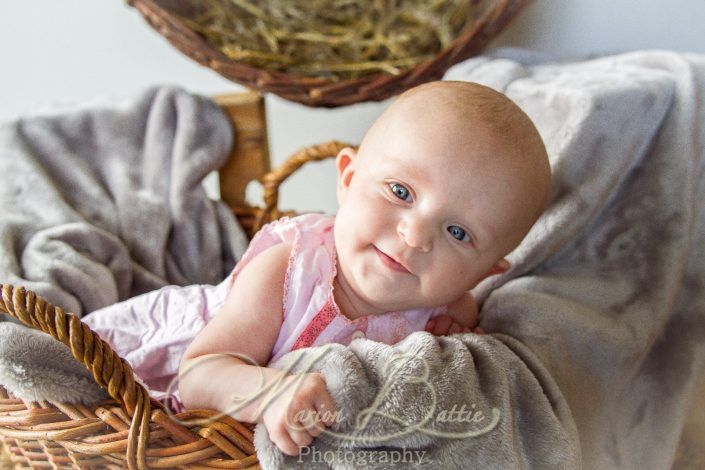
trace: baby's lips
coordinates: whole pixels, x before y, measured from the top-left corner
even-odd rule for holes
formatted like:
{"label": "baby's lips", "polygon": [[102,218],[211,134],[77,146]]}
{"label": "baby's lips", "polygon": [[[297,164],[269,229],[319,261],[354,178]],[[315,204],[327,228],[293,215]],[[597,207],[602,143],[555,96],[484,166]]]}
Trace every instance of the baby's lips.
{"label": "baby's lips", "polygon": [[434,319],[432,319],[427,322],[425,329],[426,332],[432,333],[434,326],[435,328],[435,323],[436,323]]}

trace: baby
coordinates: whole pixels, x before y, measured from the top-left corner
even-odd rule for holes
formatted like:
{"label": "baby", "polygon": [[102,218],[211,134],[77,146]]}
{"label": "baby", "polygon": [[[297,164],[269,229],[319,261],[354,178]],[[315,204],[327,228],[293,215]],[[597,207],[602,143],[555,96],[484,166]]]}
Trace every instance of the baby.
{"label": "baby", "polygon": [[[244,422],[263,422],[272,441],[286,454],[295,455],[333,422],[335,405],[319,373],[293,374],[266,366],[290,350],[334,342],[347,344],[360,336],[392,345],[413,332],[425,330],[435,334],[469,333],[476,323],[476,307],[469,290],[486,277],[506,271],[510,265],[504,257],[520,243],[546,206],[550,184],[550,170],[543,142],[529,118],[506,96],[478,84],[442,81],[419,86],[401,95],[369,129],[358,150],[343,148],[336,157],[339,211],[335,217],[311,214],[270,223],[257,234],[229,281],[231,286],[221,310],[196,337],[184,355],[180,366],[179,392],[185,407],[219,409]],[[276,397],[258,396],[256,392],[279,380],[284,386]],[[254,398],[233,409],[233,396]]]}

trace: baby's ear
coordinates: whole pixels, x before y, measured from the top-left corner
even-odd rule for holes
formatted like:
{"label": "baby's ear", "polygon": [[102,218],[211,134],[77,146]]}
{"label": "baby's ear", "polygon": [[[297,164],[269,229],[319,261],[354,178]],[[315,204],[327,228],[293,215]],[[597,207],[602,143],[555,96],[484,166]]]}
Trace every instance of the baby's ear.
{"label": "baby's ear", "polygon": [[338,204],[342,203],[342,200],[346,194],[355,171],[355,167],[357,156],[357,152],[352,147],[346,147],[340,150],[336,158],[336,165],[338,178],[337,185],[337,190]]}
{"label": "baby's ear", "polygon": [[493,275],[501,274],[507,271],[512,265],[504,258],[502,258],[489,269],[488,272],[483,275],[477,282],[478,283],[487,278]]}

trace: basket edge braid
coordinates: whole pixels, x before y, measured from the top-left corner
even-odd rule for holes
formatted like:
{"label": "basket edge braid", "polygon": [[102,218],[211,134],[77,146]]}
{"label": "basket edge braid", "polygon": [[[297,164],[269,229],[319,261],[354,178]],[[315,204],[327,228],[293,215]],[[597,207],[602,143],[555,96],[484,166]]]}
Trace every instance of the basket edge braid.
{"label": "basket edge braid", "polygon": [[8,284],[1,284],[2,301],[0,305],[0,311],[20,320],[24,325],[45,332],[68,347],[76,360],[84,364],[93,375],[94,381],[109,393],[111,397],[125,406],[127,412],[132,414],[137,407],[138,391],[142,386],[134,380],[134,373],[130,365],[123,359],[103,340],[86,325],[73,313],[65,313],[60,307],[55,307],[31,291]]}
{"label": "basket edge braid", "polygon": [[255,232],[265,224],[286,215],[293,215],[294,211],[281,211],[277,208],[279,200],[279,190],[282,183],[301,167],[307,163],[336,157],[341,150],[347,147],[356,148],[353,144],[333,140],[323,143],[301,148],[293,154],[276,169],[264,175],[260,180],[264,189],[263,201],[265,206],[261,209],[257,208],[253,228]]}
{"label": "basket edge braid", "polygon": [[[0,285],[1,293],[0,312],[5,313],[21,321],[24,325],[45,332],[68,347],[76,360],[84,364],[92,374],[95,381],[108,392],[110,396],[123,406],[132,420],[128,437],[127,460],[129,468],[146,468],[145,451],[149,436],[149,419],[151,412],[151,401],[146,390],[134,380],[134,373],[128,363],[113,351],[111,347],[96,334],[75,315],[71,313],[66,313],[59,307],[53,306],[31,291],[8,284]],[[109,381],[105,381],[103,375],[103,366],[113,366]],[[94,356],[94,349],[101,353],[100,357]]]}

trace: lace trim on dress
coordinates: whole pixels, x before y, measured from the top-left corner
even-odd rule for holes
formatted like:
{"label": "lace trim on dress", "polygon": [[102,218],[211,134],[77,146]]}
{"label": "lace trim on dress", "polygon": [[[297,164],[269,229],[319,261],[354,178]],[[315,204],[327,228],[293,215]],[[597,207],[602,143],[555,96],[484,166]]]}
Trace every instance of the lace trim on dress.
{"label": "lace trim on dress", "polygon": [[[295,235],[288,261],[288,263],[284,283],[284,290],[282,298],[282,319],[286,317],[287,314],[286,307],[288,301],[290,277],[295,257],[299,253],[301,242],[301,231],[297,223],[294,221]],[[277,221],[290,221],[290,217],[285,217]]]}

